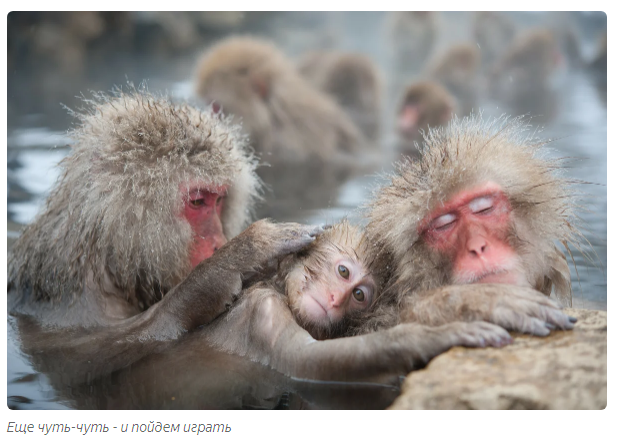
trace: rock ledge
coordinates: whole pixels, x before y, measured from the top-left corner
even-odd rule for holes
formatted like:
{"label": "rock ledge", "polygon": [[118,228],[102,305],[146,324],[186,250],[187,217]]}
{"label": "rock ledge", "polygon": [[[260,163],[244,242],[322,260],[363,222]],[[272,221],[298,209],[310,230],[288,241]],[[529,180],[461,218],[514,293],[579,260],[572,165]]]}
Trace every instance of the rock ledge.
{"label": "rock ledge", "polygon": [[578,321],[573,331],[556,331],[546,338],[516,335],[514,343],[504,348],[469,349],[460,347],[455,348],[433,360],[427,368],[410,374],[404,383],[402,393],[389,409],[604,409],[607,404],[607,313],[602,311],[575,309],[566,309],[565,313],[577,317]]}

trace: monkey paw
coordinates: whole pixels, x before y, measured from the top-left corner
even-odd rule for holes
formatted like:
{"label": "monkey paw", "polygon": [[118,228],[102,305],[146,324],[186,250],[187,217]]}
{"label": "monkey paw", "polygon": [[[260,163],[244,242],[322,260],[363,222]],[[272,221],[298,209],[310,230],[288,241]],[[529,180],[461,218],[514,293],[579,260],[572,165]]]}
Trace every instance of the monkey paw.
{"label": "monkey paw", "polygon": [[314,241],[317,236],[321,234],[324,230],[321,226],[305,225],[294,223],[277,223],[275,224],[276,257],[281,257],[301,250],[305,248]]}
{"label": "monkey paw", "polygon": [[546,336],[554,329],[569,330],[573,328],[577,318],[568,316],[561,310],[560,306],[549,298],[534,290],[512,288],[505,296],[500,298],[493,309],[490,321],[510,330],[541,336]]}
{"label": "monkey paw", "polygon": [[506,330],[497,325],[485,322],[472,322],[468,323],[462,322],[455,322],[442,326],[454,332],[456,338],[455,343],[456,344],[468,347],[501,347],[509,344],[513,342],[512,338]]}
{"label": "monkey paw", "polygon": [[245,259],[241,259],[247,264],[254,267],[265,266],[280,258],[303,249],[313,242],[317,236],[323,232],[323,228],[319,226],[303,225],[295,223],[274,223],[267,219],[263,219],[252,224],[246,231],[236,238],[241,242],[238,250],[239,254],[234,255],[241,257],[241,253],[245,254]]}

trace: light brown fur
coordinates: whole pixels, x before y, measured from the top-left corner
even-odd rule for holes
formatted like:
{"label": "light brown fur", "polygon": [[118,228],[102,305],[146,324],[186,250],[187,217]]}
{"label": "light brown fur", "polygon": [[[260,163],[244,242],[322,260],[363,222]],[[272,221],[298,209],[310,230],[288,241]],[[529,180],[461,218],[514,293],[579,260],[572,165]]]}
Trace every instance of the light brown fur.
{"label": "light brown fur", "polygon": [[366,137],[372,140],[379,138],[382,101],[382,82],[380,72],[371,60],[366,56],[356,53],[346,53],[327,51],[317,51],[308,53],[299,61],[299,72],[316,87],[333,97],[337,102],[348,114]]}
{"label": "light brown fur", "polygon": [[[367,239],[362,231],[345,220],[328,229],[321,235],[304,251],[294,256],[293,260],[287,264],[289,268],[282,267],[277,277],[277,284],[285,284],[281,288],[298,323],[317,339],[333,338],[344,335],[350,331],[352,327],[359,324],[362,319],[366,318],[377,304],[378,290],[375,290],[372,305],[367,311],[345,315],[343,320],[331,326],[321,326],[307,321],[306,316],[299,311],[300,294],[309,282],[324,281],[328,274],[334,272],[331,265],[329,269],[329,260],[336,254],[340,254],[353,260],[355,264],[359,264],[364,271],[376,277],[376,273],[370,270],[373,260],[373,253]],[[375,282],[378,287],[378,279]]]}
{"label": "light brown fur", "polygon": [[270,42],[250,37],[232,37],[216,44],[200,57],[196,71],[196,93],[207,102],[217,101],[227,113],[236,115],[236,119],[242,118],[245,131],[249,133],[254,147],[263,161],[301,161],[312,158],[329,160],[343,153],[356,153],[362,149],[362,135],[350,119],[333,100],[324,93],[316,90],[302,78],[290,61]]}
{"label": "light brown fur", "polygon": [[506,53],[498,60],[493,69],[494,78],[499,78],[510,88],[518,88],[518,84],[527,90],[527,84],[534,84],[536,88],[541,88],[547,81],[558,65],[557,60],[559,53],[557,41],[552,33],[547,30],[537,29],[521,35],[515,39]]}
{"label": "light brown fur", "polygon": [[465,43],[461,43],[452,46],[435,59],[427,71],[427,77],[441,83],[455,95],[464,98],[472,95],[475,88],[475,81],[480,63],[480,51],[475,44]]}
{"label": "light brown fur", "polygon": [[165,98],[151,94],[145,90],[118,91],[114,96],[99,94],[85,102],[85,110],[72,113],[78,121],[78,126],[69,133],[73,141],[71,154],[60,163],[63,171],[40,214],[22,233],[9,256],[9,282],[20,294],[27,289],[32,290],[31,299],[56,301],[77,299],[88,286],[98,289],[100,294],[121,293],[135,308],[144,309],[157,301],[189,273],[189,250],[193,238],[189,222],[177,216],[183,205],[179,184],[207,184],[229,185],[229,190],[222,217],[225,234],[229,239],[238,234],[251,219],[250,211],[259,191],[258,179],[254,173],[255,163],[238,128],[227,120],[220,120],[187,105],[174,105]]}
{"label": "light brown fur", "polygon": [[445,87],[435,82],[427,81],[422,81],[410,85],[406,90],[400,108],[401,114],[403,107],[409,103],[415,104],[419,104],[420,112],[420,117],[417,126],[409,132],[401,132],[403,150],[414,149],[414,142],[422,142],[422,131],[428,132],[429,128],[433,128],[445,125],[452,117],[456,108],[455,100]]}
{"label": "light brown fur", "polygon": [[[564,257],[554,242],[562,242],[566,248],[577,244],[582,237],[576,228],[575,204],[572,199],[571,182],[562,177],[560,160],[542,157],[542,149],[546,143],[528,134],[523,118],[484,120],[479,115],[461,120],[456,118],[445,128],[431,130],[425,141],[421,160],[407,159],[398,165],[395,172],[389,176],[390,185],[381,187],[369,209],[370,222],[365,231],[381,252],[376,263],[392,266],[383,298],[393,303],[398,300],[401,307],[419,309],[418,322],[433,324],[431,317],[444,311],[445,297],[466,295],[473,302],[465,308],[457,308],[470,320],[481,312],[471,310],[474,303],[490,315],[481,302],[481,288],[487,285],[455,286],[449,291],[437,289],[452,284],[450,261],[431,251],[419,236],[418,227],[428,213],[444,203],[456,193],[491,180],[501,186],[512,207],[512,224],[508,241],[520,257],[529,284],[548,296],[553,289],[556,297],[564,303],[571,301],[570,273]],[[525,295],[524,289],[500,285],[488,285],[505,297],[509,289],[512,296]],[[434,307],[427,309],[416,304],[430,296]],[[540,301],[542,305],[553,306],[547,301],[533,296],[532,301]],[[495,318],[487,321],[501,323]]]}

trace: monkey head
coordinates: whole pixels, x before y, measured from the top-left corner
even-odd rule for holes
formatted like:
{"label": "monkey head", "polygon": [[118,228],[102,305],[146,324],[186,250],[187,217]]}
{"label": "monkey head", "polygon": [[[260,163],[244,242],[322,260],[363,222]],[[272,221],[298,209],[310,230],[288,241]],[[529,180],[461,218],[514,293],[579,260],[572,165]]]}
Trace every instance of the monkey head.
{"label": "monkey head", "polygon": [[421,130],[427,131],[431,127],[435,127],[444,125],[452,118],[455,108],[455,102],[453,98],[444,87],[439,84],[434,82],[425,81],[410,85],[406,90],[398,114],[397,123],[397,127],[404,139],[421,140]]}
{"label": "monkey head", "polygon": [[259,181],[254,171],[256,164],[238,127],[218,116],[200,111],[186,104],[176,105],[165,98],[152,95],[143,88],[110,96],[99,94],[86,102],[86,109],[73,113],[80,123],[70,134],[73,141],[71,153],[61,163],[63,172],[49,196],[45,208],[16,242],[9,265],[9,276],[14,285],[31,287],[38,298],[56,299],[83,293],[88,284],[104,293],[121,294],[141,308],[149,306],[184,278],[192,268],[241,231],[250,220],[250,212],[259,190]]}
{"label": "monkey head", "polygon": [[317,339],[327,338],[338,335],[346,331],[351,319],[355,319],[364,314],[373,307],[377,294],[378,283],[370,268],[371,256],[369,244],[360,230],[343,221],[324,232],[299,258],[286,276],[285,287],[289,305],[300,325],[306,329]]}
{"label": "monkey head", "polygon": [[528,78],[536,83],[542,83],[548,78],[550,74],[563,64],[564,59],[559,49],[557,41],[553,33],[547,30],[535,30],[529,32],[515,40],[507,54],[495,65],[494,70],[495,75],[505,77],[512,76],[515,81],[518,77],[525,82]]}
{"label": "monkey head", "polygon": [[566,298],[570,293],[569,269],[563,255],[555,248],[554,241],[561,241],[567,249],[568,242],[575,242],[578,235],[574,223],[576,219],[567,180],[559,176],[559,161],[540,157],[540,149],[544,144],[528,136],[522,118],[485,121],[479,116],[462,119],[455,118],[446,128],[432,129],[426,138],[421,160],[406,159],[397,166],[397,172],[390,176],[390,184],[381,188],[371,206],[366,232],[375,246],[383,250],[379,262],[395,264],[395,276],[390,282],[401,289],[400,293],[437,288],[444,285],[475,283],[504,283],[531,286],[549,295],[553,285],[557,296]]}
{"label": "monkey head", "polygon": [[225,113],[242,117],[247,132],[249,132],[255,144],[271,129],[272,119],[269,104],[275,85],[290,77],[297,76],[296,70],[282,53],[270,42],[250,37],[233,37],[220,42],[208,50],[199,60],[196,70],[196,93],[208,103],[211,103],[214,111],[223,109]]}
{"label": "monkey head", "polygon": [[232,37],[217,43],[200,58],[196,71],[196,91],[199,96],[212,105],[214,110],[222,110],[241,119],[245,130],[249,135],[255,149],[264,161],[299,162],[312,158],[335,159],[338,153],[355,153],[362,149],[363,136],[350,118],[330,96],[314,87],[300,75],[295,66],[271,42],[249,37]]}

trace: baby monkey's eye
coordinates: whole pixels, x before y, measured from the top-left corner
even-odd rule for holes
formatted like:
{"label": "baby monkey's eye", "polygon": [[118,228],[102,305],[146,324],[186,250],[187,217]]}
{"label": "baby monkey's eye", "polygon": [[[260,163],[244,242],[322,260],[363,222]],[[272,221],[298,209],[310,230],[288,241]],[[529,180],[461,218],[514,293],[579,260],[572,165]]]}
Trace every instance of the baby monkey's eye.
{"label": "baby monkey's eye", "polygon": [[223,201],[224,197],[225,196],[219,196],[216,201],[216,205],[218,205]]}
{"label": "baby monkey's eye", "polygon": [[348,278],[349,276],[349,272],[348,268],[343,265],[339,265],[338,268],[338,272],[340,276],[344,278]]}
{"label": "baby monkey's eye", "polygon": [[352,293],[354,298],[359,302],[363,302],[365,299],[365,293],[359,288],[355,288]]}
{"label": "baby monkey's eye", "polygon": [[190,200],[189,202],[191,205],[196,206],[200,206],[204,204],[204,199],[202,198],[198,198],[200,199]]}

